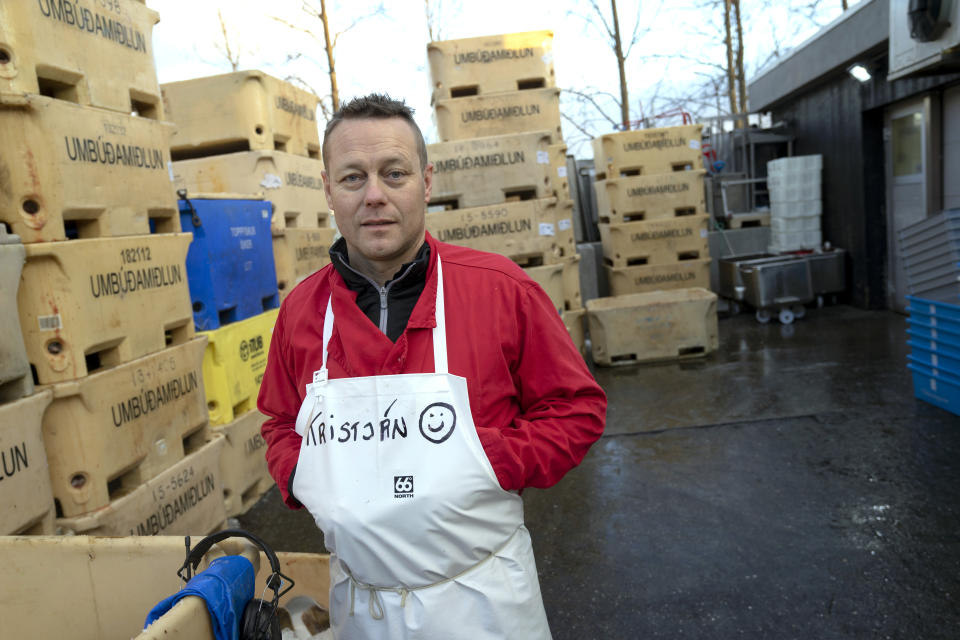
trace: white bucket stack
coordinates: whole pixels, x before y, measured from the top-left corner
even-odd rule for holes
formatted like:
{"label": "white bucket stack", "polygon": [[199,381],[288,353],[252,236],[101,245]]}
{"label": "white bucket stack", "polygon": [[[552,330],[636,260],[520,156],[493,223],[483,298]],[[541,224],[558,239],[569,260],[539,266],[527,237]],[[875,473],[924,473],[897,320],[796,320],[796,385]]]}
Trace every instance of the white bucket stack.
{"label": "white bucket stack", "polygon": [[770,196],[771,220],[771,243],[768,250],[772,253],[779,253],[802,250],[820,250],[822,243],[821,221],[822,207],[821,189],[822,155],[809,155],[780,158],[767,163],[768,178],[767,182]]}

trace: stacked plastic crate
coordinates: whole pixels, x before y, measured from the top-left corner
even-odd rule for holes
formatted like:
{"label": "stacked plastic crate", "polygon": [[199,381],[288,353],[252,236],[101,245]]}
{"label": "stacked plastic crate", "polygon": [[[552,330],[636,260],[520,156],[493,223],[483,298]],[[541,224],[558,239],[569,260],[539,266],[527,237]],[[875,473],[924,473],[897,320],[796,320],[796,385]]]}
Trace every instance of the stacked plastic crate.
{"label": "stacked plastic crate", "polygon": [[960,305],[908,296],[908,344],[911,348],[907,365],[912,373],[915,396],[960,416]]}
{"label": "stacked plastic crate", "polygon": [[224,434],[226,442],[221,459],[224,499],[228,517],[244,513],[273,483],[266,466],[260,429],[266,417],[256,411],[256,400],[264,371],[273,328],[279,311],[279,299],[271,239],[271,211],[269,202],[257,199],[205,197],[183,197],[179,202],[182,227],[193,229],[194,240],[188,253],[186,263],[194,320],[199,335],[208,338],[203,363],[203,378],[212,432]]}
{"label": "stacked plastic crate", "polygon": [[960,302],[960,209],[947,210],[898,230],[898,239],[900,247],[899,258],[902,263],[910,293],[921,298],[953,304]]}
{"label": "stacked plastic crate", "polygon": [[587,306],[593,358],[597,364],[610,365],[705,355],[717,348],[716,296],[709,292],[708,216],[705,205],[700,124],[611,133],[592,140],[596,175],[595,190],[606,274],[611,296],[590,301]]}
{"label": "stacked plastic crate", "polygon": [[[100,535],[208,533],[225,521],[219,465],[224,439],[209,435],[201,374],[204,340],[195,338],[184,264],[191,235],[182,233],[169,177],[169,140],[173,127],[164,122],[151,45],[151,31],[159,16],[137,0],[115,0],[80,9],[72,3],[0,3],[0,157],[4,158],[4,188],[0,190],[0,221],[23,241],[24,262],[15,301],[31,376],[51,403],[39,412],[52,504],[35,506],[56,512],[58,529]],[[24,440],[8,450],[18,472],[43,465],[43,455]],[[40,480],[23,495],[38,495]],[[3,418],[4,430],[20,420]]]}
{"label": "stacked plastic crate", "polygon": [[434,114],[441,143],[428,146],[428,155],[435,168],[427,229],[440,240],[506,255],[525,268],[548,292],[576,343],[583,344],[579,267],[572,221],[573,209],[566,176],[566,151],[560,128],[559,91],[556,87],[552,57],[553,35],[551,31],[536,31],[429,43],[427,50],[433,85]]}
{"label": "stacked plastic crate", "polygon": [[259,71],[242,71],[166,84],[161,87],[168,117],[176,126],[171,145],[174,181],[178,189],[186,189],[188,193],[226,193],[261,196],[272,204],[273,249],[281,301],[297,283],[329,262],[328,250],[336,234],[334,222],[323,191],[321,149],[316,116],[319,99],[311,93]]}
{"label": "stacked plastic crate", "polygon": [[780,253],[803,250],[819,250],[822,245],[821,218],[822,210],[821,187],[822,155],[808,155],[780,158],[767,163],[767,182],[770,201],[771,223],[771,240],[769,248],[770,253]]}
{"label": "stacked plastic crate", "polygon": [[204,361],[204,380],[212,429],[228,436],[222,462],[227,513],[232,516],[245,512],[273,483],[266,466],[260,429],[266,418],[255,409],[279,302],[298,282],[329,262],[328,251],[336,232],[322,187],[319,133],[316,118],[318,97],[259,71],[245,71],[166,84],[161,87],[168,116],[175,126],[171,147],[174,180],[181,196],[182,225],[199,229],[211,228],[209,240],[187,259],[197,327],[209,340]]}
{"label": "stacked plastic crate", "polygon": [[960,209],[947,210],[906,227],[898,232],[900,254],[910,292],[914,295],[908,297],[908,344],[911,348],[908,365],[913,377],[915,396],[960,416]]}
{"label": "stacked plastic crate", "polygon": [[4,329],[0,336],[0,464],[0,535],[31,534],[54,534],[54,503],[41,428],[44,413],[52,398],[50,390],[35,393],[17,311],[17,295],[21,271],[25,260],[25,250],[18,237],[7,234],[4,226],[0,225],[0,320]]}

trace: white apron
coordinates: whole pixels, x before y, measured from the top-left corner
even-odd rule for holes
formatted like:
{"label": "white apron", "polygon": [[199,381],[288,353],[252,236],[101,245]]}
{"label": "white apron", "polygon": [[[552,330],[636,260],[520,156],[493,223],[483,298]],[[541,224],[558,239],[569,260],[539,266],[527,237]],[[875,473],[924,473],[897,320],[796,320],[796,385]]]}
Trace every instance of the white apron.
{"label": "white apron", "polygon": [[437,326],[432,332],[436,373],[391,375],[327,380],[327,349],[334,321],[332,305],[328,300],[324,325],[323,365],[307,388],[295,425],[303,439],[292,491],[314,517],[331,554],[331,621],[336,639],[542,640],[551,638],[542,601],[529,534],[524,525],[521,497],[502,489],[483,450],[472,419],[465,379],[448,373],[442,271],[438,255]]}

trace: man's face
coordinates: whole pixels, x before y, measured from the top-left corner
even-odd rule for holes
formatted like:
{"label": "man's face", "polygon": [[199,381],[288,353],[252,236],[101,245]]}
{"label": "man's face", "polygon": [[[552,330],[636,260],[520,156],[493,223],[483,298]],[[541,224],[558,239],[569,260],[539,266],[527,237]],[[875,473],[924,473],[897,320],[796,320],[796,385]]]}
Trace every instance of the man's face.
{"label": "man's face", "polygon": [[337,225],[347,244],[351,262],[360,266],[366,261],[382,267],[396,267],[414,257],[424,238],[426,204],[429,199],[432,181],[432,164],[421,170],[414,131],[402,118],[343,120],[330,134],[326,144],[329,163],[322,174],[326,196],[335,216]]}

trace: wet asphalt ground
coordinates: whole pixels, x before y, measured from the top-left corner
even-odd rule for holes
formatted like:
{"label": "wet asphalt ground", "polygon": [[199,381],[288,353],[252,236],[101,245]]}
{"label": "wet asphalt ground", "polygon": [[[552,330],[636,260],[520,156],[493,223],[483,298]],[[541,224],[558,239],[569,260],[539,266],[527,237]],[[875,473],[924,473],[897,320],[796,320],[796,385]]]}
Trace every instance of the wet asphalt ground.
{"label": "wet asphalt ground", "polygon": [[[906,359],[905,317],[839,306],[813,310],[792,325],[759,325],[748,313],[720,320],[720,350],[702,360],[593,370],[609,397],[607,429],[581,465],[552,489],[525,491],[526,521],[532,535],[546,608],[555,640],[667,638],[944,638],[960,638],[960,417],[914,399]],[[281,550],[323,552],[322,539],[308,514],[285,509],[274,487],[239,522]]]}

